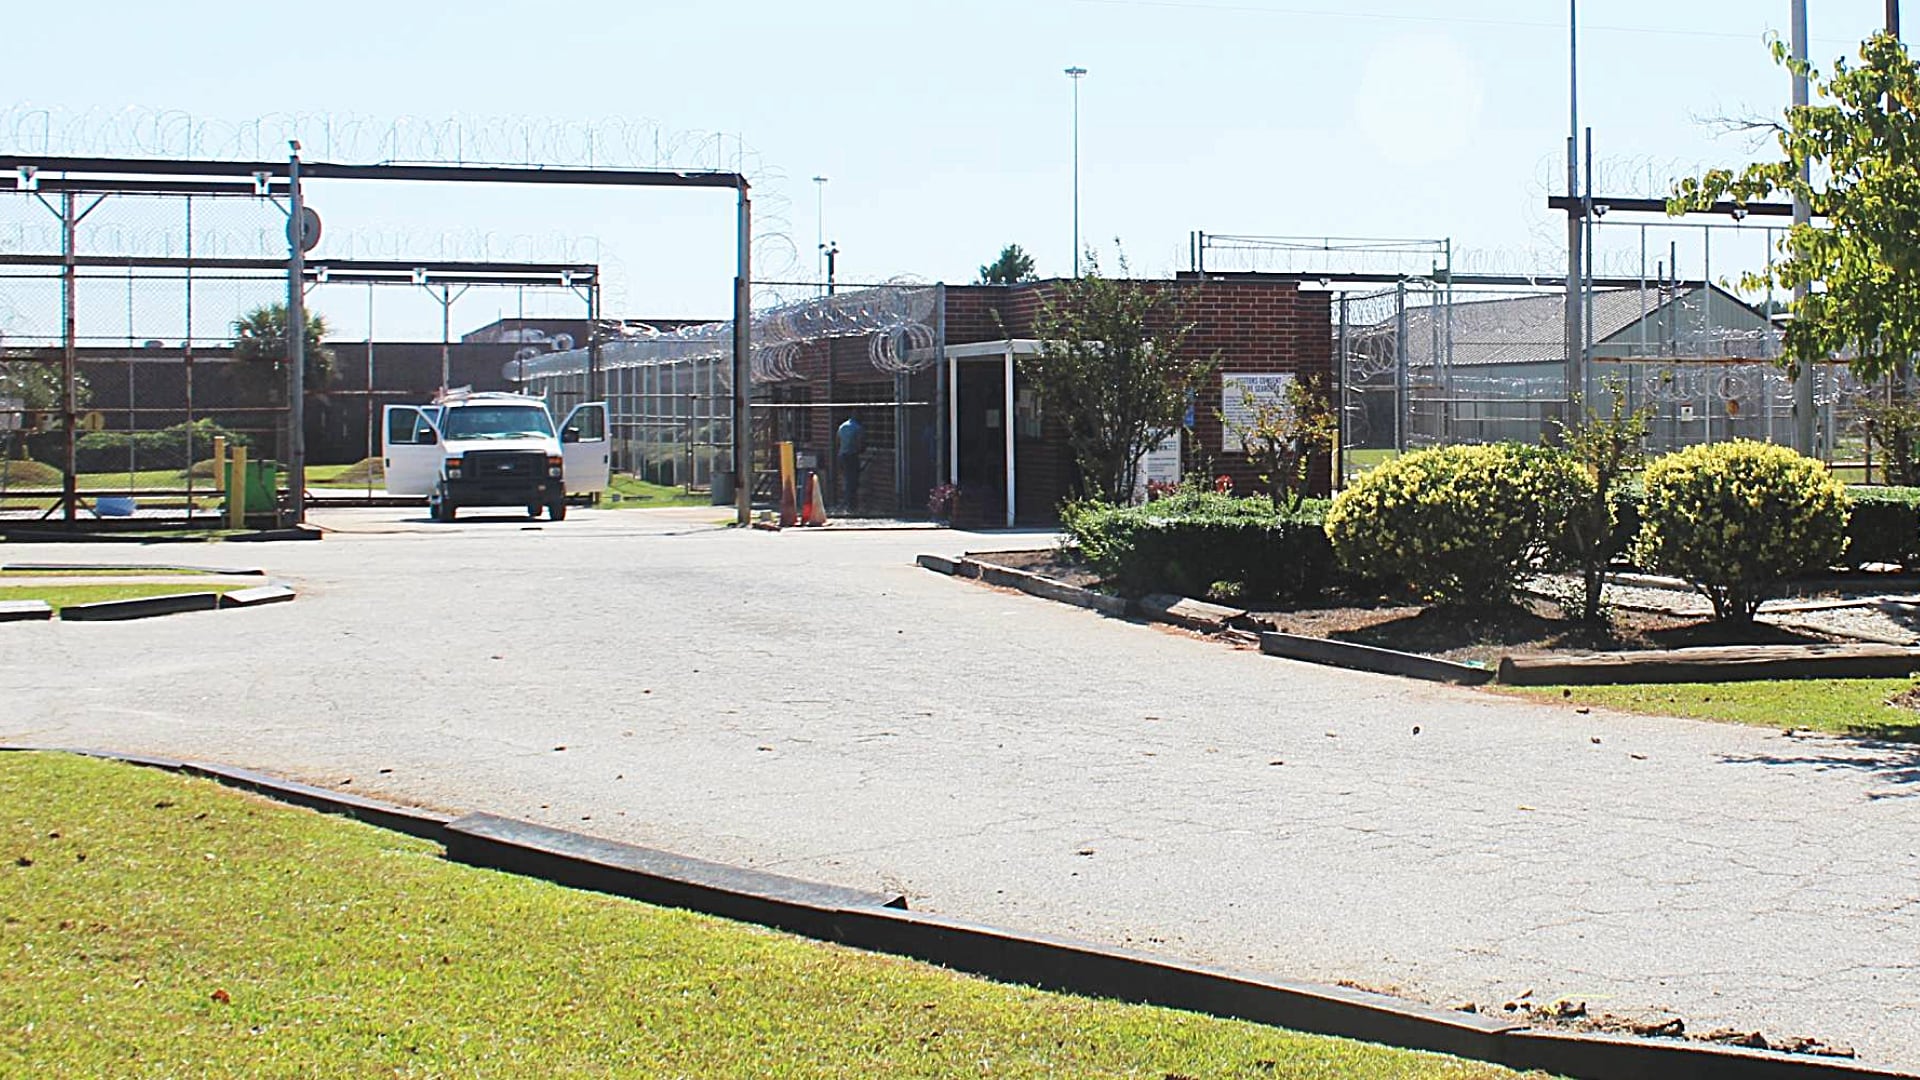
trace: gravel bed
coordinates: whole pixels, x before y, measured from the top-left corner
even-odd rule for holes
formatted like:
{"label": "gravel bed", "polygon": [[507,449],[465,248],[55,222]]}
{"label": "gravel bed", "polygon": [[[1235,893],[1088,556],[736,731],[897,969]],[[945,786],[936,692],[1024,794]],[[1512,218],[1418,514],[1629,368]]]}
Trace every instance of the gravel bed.
{"label": "gravel bed", "polygon": [[[1758,620],[1780,626],[1891,644],[1920,644],[1920,594],[1908,592],[1890,593],[1866,591],[1837,591],[1829,597],[1774,600],[1763,605]],[[1604,592],[1605,603],[1622,608],[1694,616],[1710,616],[1712,606],[1697,592],[1609,581]],[[1531,589],[1556,596],[1577,593],[1578,582],[1567,577],[1546,577],[1529,582]]]}

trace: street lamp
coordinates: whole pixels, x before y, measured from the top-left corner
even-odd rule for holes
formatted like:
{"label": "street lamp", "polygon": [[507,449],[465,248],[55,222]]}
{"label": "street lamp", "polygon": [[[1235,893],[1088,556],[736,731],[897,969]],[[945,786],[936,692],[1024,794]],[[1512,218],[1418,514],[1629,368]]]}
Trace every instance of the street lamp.
{"label": "street lamp", "polygon": [[1064,72],[1073,82],[1072,133],[1073,181],[1073,274],[1076,279],[1080,276],[1080,251],[1081,247],[1079,217],[1079,87],[1081,79],[1087,74],[1087,69],[1076,65],[1065,68]]}
{"label": "street lamp", "polygon": [[824,205],[824,187],[828,180],[826,176],[816,175],[811,178],[816,186],[816,203],[817,251],[821,253],[816,260],[816,273],[817,279],[823,272],[823,263],[826,246],[824,239],[823,209]]}

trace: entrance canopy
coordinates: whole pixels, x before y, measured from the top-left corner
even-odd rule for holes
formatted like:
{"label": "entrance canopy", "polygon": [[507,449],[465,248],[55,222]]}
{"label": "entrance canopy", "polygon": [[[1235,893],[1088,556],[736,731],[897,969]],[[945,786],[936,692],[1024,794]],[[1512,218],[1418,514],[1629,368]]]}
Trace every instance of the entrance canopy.
{"label": "entrance canopy", "polygon": [[949,482],[957,487],[963,482],[960,475],[959,366],[960,362],[999,363],[1004,367],[1003,403],[1001,427],[1004,434],[1005,524],[1009,529],[1015,525],[1016,501],[1015,430],[1015,362],[1017,357],[1040,355],[1043,343],[1035,339],[1000,339],[1002,340],[950,345],[944,349],[948,381]]}

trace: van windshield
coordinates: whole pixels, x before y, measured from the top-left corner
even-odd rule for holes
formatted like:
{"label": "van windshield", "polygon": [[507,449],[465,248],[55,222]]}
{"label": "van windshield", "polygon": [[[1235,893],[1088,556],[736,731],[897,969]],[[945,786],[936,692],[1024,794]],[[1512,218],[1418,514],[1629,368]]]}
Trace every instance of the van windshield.
{"label": "van windshield", "polygon": [[534,437],[553,438],[551,421],[545,409],[539,406],[502,404],[498,405],[473,405],[446,409],[441,420],[442,436],[448,439],[504,439]]}

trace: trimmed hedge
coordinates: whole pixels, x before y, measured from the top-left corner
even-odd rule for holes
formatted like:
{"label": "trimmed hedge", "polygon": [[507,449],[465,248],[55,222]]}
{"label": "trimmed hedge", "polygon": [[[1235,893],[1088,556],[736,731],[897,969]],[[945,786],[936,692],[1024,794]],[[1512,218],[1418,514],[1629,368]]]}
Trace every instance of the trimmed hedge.
{"label": "trimmed hedge", "polygon": [[1335,563],[1324,525],[1327,502],[1309,499],[1295,512],[1279,512],[1266,497],[1243,498],[1185,489],[1172,496],[1134,507],[1091,502],[1068,504],[1061,513],[1065,529],[1089,564],[1121,593],[1131,596],[1159,593],[1237,600],[1293,600],[1313,595],[1335,581]]}
{"label": "trimmed hedge", "polygon": [[1424,598],[1442,604],[1495,604],[1508,600],[1523,574],[1566,560],[1572,514],[1595,499],[1595,481],[1585,468],[1563,451],[1515,443],[1438,447],[1403,455],[1364,474],[1335,499],[1326,526],[1341,565],[1360,575],[1403,580]]}
{"label": "trimmed hedge", "polygon": [[225,436],[229,445],[251,445],[249,436],[237,434],[210,419],[200,419],[189,424],[184,422],[163,429],[133,432],[113,431],[90,432],[77,439],[75,451],[76,468],[81,472],[107,472],[127,469],[131,448],[134,467],[139,469],[188,468],[189,434],[196,457],[210,453],[214,436]]}
{"label": "trimmed hedge", "polygon": [[1847,489],[1851,504],[1847,533],[1849,540],[1844,560],[1855,567],[1873,562],[1909,566],[1920,561],[1920,488],[1852,486]]}

